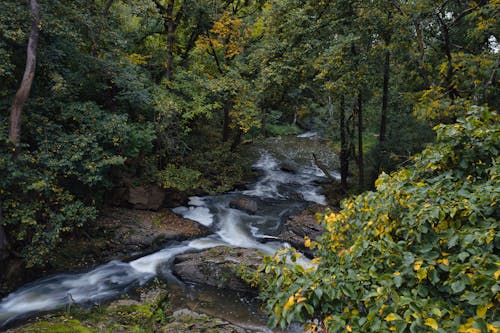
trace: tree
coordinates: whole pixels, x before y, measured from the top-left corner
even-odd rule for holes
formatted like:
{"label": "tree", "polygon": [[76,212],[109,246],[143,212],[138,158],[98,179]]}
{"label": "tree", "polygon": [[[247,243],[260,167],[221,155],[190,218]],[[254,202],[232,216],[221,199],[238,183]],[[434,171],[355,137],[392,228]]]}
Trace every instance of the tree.
{"label": "tree", "polygon": [[29,96],[32,84],[35,76],[37,48],[39,36],[40,12],[39,4],[37,0],[30,0],[30,6],[32,17],[32,26],[29,38],[26,55],[26,64],[23,77],[19,88],[12,103],[11,110],[9,133],[9,140],[15,144],[18,144],[20,140],[21,124],[21,119],[23,107]]}
{"label": "tree", "polygon": [[172,80],[174,57],[174,48],[176,41],[176,33],[181,19],[184,14],[184,10],[185,2],[181,0],[181,4],[179,5],[177,10],[175,10],[176,4],[176,0],[168,0],[165,6],[160,0],[153,0],[161,15],[164,22],[165,29],[167,36],[167,54],[165,67],[165,78],[168,82]]}

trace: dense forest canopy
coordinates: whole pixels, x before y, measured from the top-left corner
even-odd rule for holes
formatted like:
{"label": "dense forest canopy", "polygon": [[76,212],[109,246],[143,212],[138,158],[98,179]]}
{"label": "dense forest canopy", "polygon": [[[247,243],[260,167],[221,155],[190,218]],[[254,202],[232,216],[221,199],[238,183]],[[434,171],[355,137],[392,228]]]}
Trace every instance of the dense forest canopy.
{"label": "dense forest canopy", "polygon": [[[499,0],[460,1],[398,0],[385,1],[261,0],[69,0],[1,0],[0,11],[0,260],[8,252],[22,257],[28,266],[44,266],[52,249],[67,236],[81,235],[87,225],[93,222],[112,189],[128,178],[170,189],[214,193],[230,190],[243,174],[237,152],[240,145],[262,136],[295,134],[308,129],[320,130],[332,143],[332,153],[340,154],[341,191],[372,189],[381,171],[388,173],[409,162],[411,157],[435,139],[431,128],[439,124],[440,143],[424,152],[412,168],[376,182],[381,198],[364,197],[346,204],[347,214],[365,201],[376,208],[382,204],[370,200],[395,200],[388,183],[406,190],[405,183],[414,178],[420,192],[420,184],[441,177],[437,172],[449,173],[458,180],[449,190],[469,176],[491,185],[497,193],[498,127],[493,128],[500,97],[498,81],[500,26],[498,22]],[[491,140],[472,147],[486,154],[478,166],[478,156],[447,155],[441,146],[482,130],[493,131]],[[339,304],[327,309],[304,307],[309,317],[326,318],[325,313],[360,304],[338,298]],[[333,258],[326,248],[329,242],[327,235],[318,246],[328,265],[334,266],[345,257]],[[275,312],[275,324],[287,324],[301,312]],[[478,218],[498,225],[498,211],[485,213],[478,207]],[[397,309],[381,309],[387,322],[406,317]],[[339,313],[331,327],[335,330],[349,321]],[[492,246],[486,239],[486,253],[499,244],[495,235]],[[433,320],[422,318],[424,325],[437,330]],[[449,311],[449,321],[464,324]],[[460,290],[450,274],[451,288]],[[348,176],[354,173],[357,184],[348,181]],[[399,224],[395,222],[393,229],[411,227]],[[444,156],[460,166],[446,164]],[[355,244],[350,233],[344,241]],[[396,330],[405,330],[403,323],[394,326]],[[280,306],[293,307],[280,298]],[[422,158],[429,158],[427,166],[421,163]],[[413,217],[413,208],[404,208]],[[357,215],[356,224],[365,223]],[[477,316],[484,319],[482,307]],[[458,119],[461,125],[452,132]],[[456,223],[467,224],[467,218]]]}

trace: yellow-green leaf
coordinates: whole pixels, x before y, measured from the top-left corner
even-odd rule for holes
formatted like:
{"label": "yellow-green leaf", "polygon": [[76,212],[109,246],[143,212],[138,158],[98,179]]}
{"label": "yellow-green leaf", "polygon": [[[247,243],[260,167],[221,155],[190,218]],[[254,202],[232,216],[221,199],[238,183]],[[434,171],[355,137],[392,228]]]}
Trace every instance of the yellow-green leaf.
{"label": "yellow-green leaf", "polygon": [[483,305],[485,306],[478,306],[478,309],[477,307],[476,313],[477,317],[481,318],[485,318],[485,317],[487,310],[487,305]]}
{"label": "yellow-green leaf", "polygon": [[392,321],[402,319],[398,315],[394,313],[391,313],[385,317],[384,320],[387,321]]}
{"label": "yellow-green leaf", "polygon": [[438,324],[437,321],[433,318],[427,318],[425,321],[425,325],[430,327],[434,329],[435,330],[439,329],[438,328]]}

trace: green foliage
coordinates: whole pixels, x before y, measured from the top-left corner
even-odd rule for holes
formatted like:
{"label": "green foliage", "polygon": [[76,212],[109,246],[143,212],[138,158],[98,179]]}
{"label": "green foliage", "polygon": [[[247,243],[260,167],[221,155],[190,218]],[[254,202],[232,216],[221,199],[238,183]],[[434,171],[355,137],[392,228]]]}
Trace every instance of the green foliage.
{"label": "green foliage", "polygon": [[267,116],[267,122],[265,130],[267,135],[274,136],[291,135],[298,134],[302,132],[295,124],[290,125],[285,123],[282,119],[283,115],[280,111],[271,111]]}
{"label": "green foliage", "polygon": [[268,135],[272,136],[276,136],[293,135],[298,134],[302,132],[303,131],[296,126],[297,125],[275,124],[268,124],[266,127],[266,131]]}
{"label": "green foliage", "polygon": [[414,165],[389,175],[383,174],[376,182],[377,192],[369,192],[343,202],[341,212],[325,214],[322,223],[328,231],[315,242],[306,241],[306,245],[318,249],[312,267],[306,268],[293,263],[293,252],[285,251],[265,260],[261,268],[261,290],[273,326],[287,327],[293,320],[309,323],[308,328],[315,332],[322,326],[333,332],[485,332],[498,332],[500,325],[498,318],[500,282],[499,251],[500,247],[499,228],[500,211],[497,204],[500,197],[499,178],[500,124],[498,115],[483,108],[472,107],[465,118],[460,118],[456,124],[436,126],[437,142],[413,158]]}
{"label": "green foliage", "polygon": [[158,179],[161,186],[167,189],[170,188],[176,189],[180,191],[188,191],[196,188],[201,184],[199,184],[201,173],[198,171],[182,166],[176,166],[172,164],[168,164],[166,168],[158,172]]}
{"label": "green foliage", "polygon": [[107,113],[92,102],[78,103],[67,103],[61,112],[52,114],[52,120],[43,113],[47,105],[42,105],[39,110],[27,110],[28,120],[25,127],[26,138],[31,138],[31,145],[26,144],[16,149],[4,140],[0,146],[0,171],[5,176],[0,179],[1,202],[3,214],[2,224],[8,233],[16,237],[11,241],[16,248],[20,248],[28,266],[44,263],[49,252],[67,235],[95,219],[97,213],[96,202],[100,202],[105,191],[112,186],[109,175],[111,169],[122,165],[127,157],[133,157],[151,148],[151,141],[154,134],[149,126],[137,125],[129,125],[126,115],[117,115]]}

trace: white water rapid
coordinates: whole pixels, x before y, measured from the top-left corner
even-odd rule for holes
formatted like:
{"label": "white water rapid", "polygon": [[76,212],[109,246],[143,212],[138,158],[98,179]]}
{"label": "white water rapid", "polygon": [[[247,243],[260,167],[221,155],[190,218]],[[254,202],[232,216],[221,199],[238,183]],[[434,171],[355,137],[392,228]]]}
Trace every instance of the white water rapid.
{"label": "white water rapid", "polygon": [[[266,253],[271,254],[284,245],[276,240],[273,235],[277,233],[286,217],[313,202],[324,204],[326,199],[321,193],[318,183],[324,179],[320,170],[313,166],[307,166],[293,172],[281,170],[279,161],[266,151],[261,151],[261,157],[253,167],[263,173],[258,181],[247,189],[214,196],[200,197],[192,197],[187,206],[173,209],[174,212],[210,228],[213,232],[210,236],[180,243],[130,262],[112,261],[86,273],[74,274],[60,274],[38,280],[22,287],[0,301],[0,328],[12,321],[22,317],[63,307],[73,303],[98,303],[125,293],[132,287],[144,284],[162,272],[168,271],[176,255],[183,253],[196,251],[222,245],[235,247],[256,248]],[[252,201],[257,207],[256,212],[249,213],[243,210],[231,208],[230,202],[235,199]],[[303,260],[302,265],[308,265],[307,259]]]}

